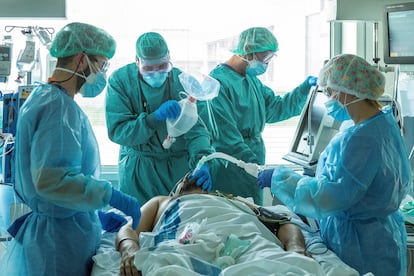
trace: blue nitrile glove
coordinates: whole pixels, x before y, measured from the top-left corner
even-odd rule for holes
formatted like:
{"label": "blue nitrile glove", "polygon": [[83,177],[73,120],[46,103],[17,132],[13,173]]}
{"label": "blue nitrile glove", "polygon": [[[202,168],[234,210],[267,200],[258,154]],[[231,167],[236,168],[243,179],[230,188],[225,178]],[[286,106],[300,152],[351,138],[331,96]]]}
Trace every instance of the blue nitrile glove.
{"label": "blue nitrile glove", "polygon": [[137,199],[136,198],[119,191],[113,188],[112,189],[112,195],[109,204],[114,207],[121,211],[126,215],[131,216],[133,220],[133,224],[132,225],[133,229],[136,229],[139,223],[141,215],[140,207],[141,207]]}
{"label": "blue nitrile glove", "polygon": [[113,232],[118,232],[121,227],[127,223],[127,222],[126,218],[119,214],[117,214],[113,212],[104,212],[99,210],[98,212],[98,216],[101,222],[102,226],[103,229],[108,232],[115,233]]}
{"label": "blue nitrile glove", "polygon": [[262,189],[266,187],[271,187],[271,181],[274,170],[275,169],[266,169],[261,171],[260,171],[258,175],[257,182],[258,186]]}
{"label": "blue nitrile glove", "polygon": [[176,119],[179,115],[181,111],[181,108],[179,104],[176,100],[168,100],[159,107],[155,112],[155,116],[158,121],[163,121],[167,119]]}
{"label": "blue nitrile glove", "polygon": [[315,86],[317,84],[318,78],[313,76],[308,76],[306,80],[307,84],[311,86]]}
{"label": "blue nitrile glove", "polygon": [[203,164],[200,169],[194,172],[194,171],[188,176],[189,180],[197,179],[196,184],[197,186],[201,186],[203,190],[210,192],[211,192],[212,186],[211,176],[209,170],[209,168],[207,164]]}

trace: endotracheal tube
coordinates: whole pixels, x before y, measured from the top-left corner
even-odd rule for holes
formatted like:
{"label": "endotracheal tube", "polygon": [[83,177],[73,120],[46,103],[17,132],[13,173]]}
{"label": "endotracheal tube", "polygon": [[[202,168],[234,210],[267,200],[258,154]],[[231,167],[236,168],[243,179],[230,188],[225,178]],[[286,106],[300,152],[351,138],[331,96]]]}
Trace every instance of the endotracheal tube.
{"label": "endotracheal tube", "polygon": [[204,163],[210,160],[217,158],[223,159],[235,164],[239,167],[243,169],[249,174],[257,178],[260,171],[263,170],[263,167],[255,163],[247,163],[241,160],[239,160],[227,154],[220,152],[216,152],[206,156],[202,157],[199,161],[194,171],[194,172],[200,169]]}

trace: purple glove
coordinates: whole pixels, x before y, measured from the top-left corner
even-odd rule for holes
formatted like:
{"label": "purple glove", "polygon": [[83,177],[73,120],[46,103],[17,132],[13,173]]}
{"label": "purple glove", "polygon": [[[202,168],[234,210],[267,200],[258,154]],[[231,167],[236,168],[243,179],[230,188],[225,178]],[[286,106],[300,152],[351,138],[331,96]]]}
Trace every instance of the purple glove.
{"label": "purple glove", "polygon": [[167,119],[176,119],[180,115],[181,109],[180,105],[179,104],[176,100],[168,100],[159,107],[155,112],[155,116],[158,121],[164,121]]}
{"label": "purple glove", "polygon": [[257,181],[258,186],[262,189],[266,187],[271,187],[271,181],[274,169],[266,169],[264,170],[259,172],[258,176]]}
{"label": "purple glove", "polygon": [[212,186],[211,176],[209,170],[209,168],[207,164],[203,164],[203,166],[198,170],[194,173],[194,171],[188,176],[189,180],[196,179],[197,179],[196,184],[197,186],[201,186],[203,190],[210,192],[211,192]]}
{"label": "purple glove", "polygon": [[318,78],[313,76],[308,76],[306,80],[306,83],[311,86],[315,86],[317,84]]}
{"label": "purple glove", "polygon": [[136,229],[139,223],[141,216],[140,205],[137,199],[136,198],[119,191],[113,188],[112,189],[112,195],[109,204],[114,207],[121,211],[128,216],[132,216],[133,222],[132,226],[134,230]]}

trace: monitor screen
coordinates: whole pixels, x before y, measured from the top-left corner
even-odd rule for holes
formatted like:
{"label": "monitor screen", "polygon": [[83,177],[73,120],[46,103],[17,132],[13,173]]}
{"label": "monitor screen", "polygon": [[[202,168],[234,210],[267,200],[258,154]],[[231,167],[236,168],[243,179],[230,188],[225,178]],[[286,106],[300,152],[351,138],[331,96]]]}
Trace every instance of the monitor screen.
{"label": "monitor screen", "polygon": [[385,5],[383,26],[384,30],[384,62],[387,64],[414,64],[414,1],[409,3]]}

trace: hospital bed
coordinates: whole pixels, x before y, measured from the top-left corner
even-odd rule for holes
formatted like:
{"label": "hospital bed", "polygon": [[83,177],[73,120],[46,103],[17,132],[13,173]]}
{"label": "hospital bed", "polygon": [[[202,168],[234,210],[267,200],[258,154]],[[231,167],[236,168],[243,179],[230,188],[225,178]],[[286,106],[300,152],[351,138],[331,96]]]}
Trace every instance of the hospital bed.
{"label": "hospital bed", "polygon": [[[243,253],[239,259],[232,265],[223,267],[219,273],[197,273],[191,266],[195,263],[193,257],[208,251],[213,246],[204,244],[206,238],[210,243],[218,232],[223,233],[226,223],[232,224],[234,222],[240,228],[248,227],[249,222],[243,221],[244,217],[236,218],[230,218],[223,215],[223,220],[205,224],[201,223],[205,229],[209,229],[209,233],[203,233],[204,237],[192,244],[181,244],[175,240],[171,240],[147,247],[141,247],[140,253],[135,257],[147,262],[152,262],[151,267],[159,267],[147,275],[165,275],[167,270],[169,275],[247,275],[286,275],[288,271],[290,275],[359,275],[358,272],[340,260],[336,254],[326,248],[319,236],[318,229],[307,224],[297,216],[293,214],[284,205],[266,206],[265,209],[277,213],[289,214],[292,222],[300,226],[305,238],[307,251],[311,254],[313,258],[306,257],[297,253],[289,253],[281,249],[277,244],[275,235],[263,225],[260,237],[253,237],[249,250],[257,252]],[[94,265],[91,276],[119,275],[120,254],[114,248],[116,233],[103,232],[102,242],[93,259]],[[223,213],[216,204],[212,206],[206,206],[198,207]],[[154,237],[154,233],[144,233],[140,238],[140,245],[144,236]],[[236,234],[239,230],[229,228],[227,235]],[[218,266],[216,261],[204,265]],[[197,243],[203,244],[197,250]],[[201,202],[202,198],[196,198],[197,202]],[[251,254],[244,258],[243,254]],[[209,271],[210,266],[203,271]],[[116,210],[108,210],[114,212],[120,212]],[[183,218],[182,223],[187,222]],[[198,211],[192,209],[193,213]],[[269,258],[269,251],[272,257]]]}

